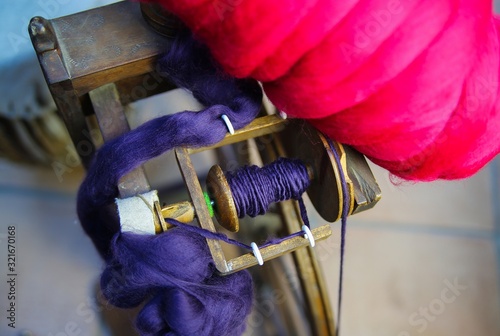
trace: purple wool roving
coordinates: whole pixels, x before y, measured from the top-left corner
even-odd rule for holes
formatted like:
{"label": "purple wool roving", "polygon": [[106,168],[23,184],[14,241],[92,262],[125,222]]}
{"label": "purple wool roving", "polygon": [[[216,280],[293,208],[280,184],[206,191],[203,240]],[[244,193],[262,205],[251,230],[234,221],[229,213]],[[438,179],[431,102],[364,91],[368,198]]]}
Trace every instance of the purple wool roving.
{"label": "purple wool roving", "polygon": [[262,93],[257,82],[247,79],[235,79],[225,74],[213,61],[207,49],[186,32],[175,41],[168,52],[160,61],[161,73],[179,86],[189,89],[206,108],[200,112],[185,111],[151,120],[132,131],[104,144],[96,154],[78,193],[77,210],[81,224],[106,262],[106,267],[101,278],[102,291],[110,303],[118,307],[129,308],[145,304],[136,321],[136,326],[141,335],[168,336],[239,335],[245,330],[245,320],[251,310],[252,300],[252,281],[248,272],[244,271],[222,277],[218,275],[204,238],[196,232],[175,228],[155,236],[120,232],[120,226],[113,199],[118,196],[117,186],[120,178],[146,161],[178,146],[207,146],[221,141],[228,131],[220,115],[227,114],[235,129],[243,127],[256,117],[261,107]]}

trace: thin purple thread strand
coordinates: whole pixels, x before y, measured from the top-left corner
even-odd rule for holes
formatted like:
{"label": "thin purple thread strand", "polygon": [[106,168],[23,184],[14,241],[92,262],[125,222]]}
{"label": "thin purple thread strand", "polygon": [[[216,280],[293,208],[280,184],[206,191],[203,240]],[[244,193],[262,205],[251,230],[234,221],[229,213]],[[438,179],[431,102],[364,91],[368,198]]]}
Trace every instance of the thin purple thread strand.
{"label": "thin purple thread strand", "polygon": [[[252,251],[252,247],[244,243],[233,239],[228,237],[224,233],[215,232],[196,226],[188,224],[183,223],[171,218],[166,218],[165,221],[170,224],[175,226],[181,229],[201,236],[208,239],[212,239],[221,241],[247,250]],[[272,239],[263,244],[257,247],[264,248],[273,245],[279,244],[287,240],[298,236],[302,236],[305,232],[303,231],[299,231],[284,237]]]}
{"label": "thin purple thread strand", "polygon": [[199,235],[205,238],[210,239],[219,240],[239,247],[245,249],[252,250],[251,246],[230,238],[223,233],[215,232],[196,226],[180,222],[172,218],[166,218],[165,221],[170,224],[175,226],[183,230]]}
{"label": "thin purple thread strand", "polygon": [[341,310],[343,287],[343,273],[344,263],[346,227],[350,204],[350,196],[347,190],[347,183],[344,174],[339,154],[336,150],[331,139],[327,138],[328,143],[333,154],[338,167],[339,168],[342,192],[343,196],[343,206],[341,222],[341,235],[340,258],[339,285],[338,296],[336,334],[338,336],[340,331]]}

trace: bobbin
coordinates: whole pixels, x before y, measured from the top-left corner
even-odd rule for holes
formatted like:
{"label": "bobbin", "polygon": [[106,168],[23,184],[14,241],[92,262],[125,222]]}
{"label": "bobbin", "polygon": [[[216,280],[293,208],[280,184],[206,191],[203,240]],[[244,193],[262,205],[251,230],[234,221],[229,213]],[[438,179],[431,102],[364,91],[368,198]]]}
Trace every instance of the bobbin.
{"label": "bobbin", "polygon": [[[239,232],[239,220],[233,196],[229,184],[225,175],[220,166],[216,165],[209,170],[207,177],[207,192],[211,200],[214,200],[214,212],[219,224],[228,230],[234,232]],[[310,181],[314,178],[311,167],[306,166]]]}
{"label": "bobbin", "polygon": [[[234,135],[229,134],[220,142],[212,146],[199,148],[176,148],[175,152],[179,167],[196,213],[197,221],[203,229],[214,232],[216,231],[214,223],[209,214],[203,192],[189,154],[191,154],[232,144],[252,138],[259,138],[263,136],[267,137],[265,148],[271,147],[279,142],[276,134],[286,129],[288,122],[293,124],[294,120],[285,120],[277,115],[268,115],[256,119],[248,125],[236,131]],[[278,243],[261,246],[259,252],[264,262],[311,245],[309,238],[305,238],[301,228],[302,224],[300,210],[296,201],[292,200],[278,202],[277,208],[283,219],[285,230],[289,234],[289,238],[283,239]],[[251,252],[228,259],[222,248],[221,242],[215,239],[207,239],[207,243],[218,271],[223,274],[229,274],[258,264],[256,256]],[[311,235],[314,241],[320,241],[332,235],[331,227],[327,224],[311,228]],[[280,157],[290,157],[281,148],[271,157],[263,158],[265,162],[273,161]],[[221,175],[223,171],[214,167],[215,175]]]}
{"label": "bobbin", "polygon": [[[282,134],[282,142],[291,156],[300,158],[306,165],[311,184],[306,191],[313,205],[322,218],[330,222],[334,222],[340,218],[343,210],[343,199],[340,181],[340,174],[344,174],[351,202],[349,205],[348,214],[356,213],[373,207],[380,198],[380,191],[371,172],[362,155],[348,147],[334,142],[335,149],[339,156],[342,167],[339,167],[334,157],[327,139],[314,129],[303,122],[296,120],[288,123],[287,129]],[[232,232],[239,232],[239,220],[235,204],[229,184],[223,171],[220,166],[214,165],[209,171],[206,181],[207,193],[204,193],[205,203],[211,217],[215,215],[219,224],[226,229]],[[162,207],[158,212],[158,216],[162,218],[172,218],[185,223],[193,221],[197,215],[192,202],[185,201]],[[156,229],[157,234],[171,227],[165,223]],[[338,191],[332,194],[332,189]]]}
{"label": "bobbin", "polygon": [[[219,224],[226,229],[232,232],[239,232],[239,219],[231,189],[222,168],[218,165],[214,165],[210,169],[206,179],[207,193],[204,193],[206,204],[212,218],[215,215]],[[195,217],[195,211],[191,202],[187,201],[183,201],[165,206],[161,208],[161,217],[166,218],[171,218],[186,223],[193,221]],[[307,167],[309,179],[313,179],[312,169]],[[157,233],[164,231],[157,228]]]}
{"label": "bobbin", "polygon": [[[348,146],[333,142],[336,151],[340,158],[341,167],[337,164],[327,139],[315,129],[304,121],[299,120],[287,121],[287,126],[280,134],[281,141],[288,156],[302,160],[307,168],[311,184],[306,192],[319,215],[328,222],[334,222],[340,219],[343,211],[343,199],[341,187],[341,173],[346,181],[350,200],[348,212],[349,215],[370,209],[381,199],[381,191],[366,161],[362,155]],[[239,228],[239,220],[229,186],[221,167],[215,166],[210,169],[207,179],[208,196],[215,201],[215,215],[220,225],[233,232],[237,232]]]}

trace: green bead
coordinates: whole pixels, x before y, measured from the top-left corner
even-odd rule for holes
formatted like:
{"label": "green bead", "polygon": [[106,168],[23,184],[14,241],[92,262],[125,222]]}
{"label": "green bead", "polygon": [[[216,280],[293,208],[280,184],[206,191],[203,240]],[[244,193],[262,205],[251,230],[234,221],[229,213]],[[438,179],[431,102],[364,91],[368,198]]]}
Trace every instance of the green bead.
{"label": "green bead", "polygon": [[209,211],[210,217],[213,217],[214,215],[213,203],[208,194],[209,193],[204,192],[203,194],[205,199],[206,204]]}

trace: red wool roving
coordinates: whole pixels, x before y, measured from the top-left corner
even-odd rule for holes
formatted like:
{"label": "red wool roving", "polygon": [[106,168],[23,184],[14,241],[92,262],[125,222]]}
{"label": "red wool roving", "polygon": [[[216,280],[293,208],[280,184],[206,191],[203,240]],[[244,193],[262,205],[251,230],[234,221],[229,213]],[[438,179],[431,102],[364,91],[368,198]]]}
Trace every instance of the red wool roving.
{"label": "red wool roving", "polygon": [[252,77],[262,82],[267,95],[278,108],[291,116],[305,119],[334,140],[353,146],[373,161],[398,176],[411,180],[455,179],[470,176],[500,152],[499,82],[499,54],[498,20],[493,17],[491,0],[200,0],[154,0],[181,18],[199,39],[208,45],[216,59],[227,72],[237,77]]}

